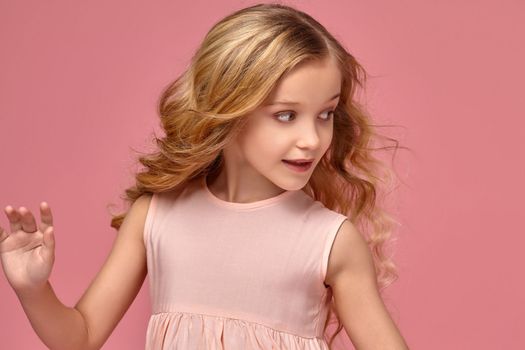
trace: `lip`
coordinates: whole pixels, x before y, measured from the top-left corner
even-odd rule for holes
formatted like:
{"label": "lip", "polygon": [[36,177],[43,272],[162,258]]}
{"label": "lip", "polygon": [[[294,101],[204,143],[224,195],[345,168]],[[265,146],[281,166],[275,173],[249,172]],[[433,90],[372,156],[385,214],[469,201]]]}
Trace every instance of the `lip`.
{"label": "lip", "polygon": [[314,160],[314,158],[310,158],[312,159],[283,159],[287,161],[298,162],[313,162]]}
{"label": "lip", "polygon": [[312,162],[311,161],[304,165],[295,165],[291,163],[285,162],[287,161],[283,159],[282,162],[289,168],[297,172],[305,172],[309,170],[312,164]]}

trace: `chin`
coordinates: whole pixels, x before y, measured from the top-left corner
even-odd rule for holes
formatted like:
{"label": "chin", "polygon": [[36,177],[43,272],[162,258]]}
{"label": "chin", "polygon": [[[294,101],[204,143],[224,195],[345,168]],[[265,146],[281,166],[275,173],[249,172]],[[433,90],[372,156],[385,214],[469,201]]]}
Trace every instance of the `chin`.
{"label": "chin", "polygon": [[293,191],[300,190],[307,185],[307,184],[309,180],[309,176],[307,179],[294,181],[288,186],[281,186],[281,188],[282,188],[289,191]]}

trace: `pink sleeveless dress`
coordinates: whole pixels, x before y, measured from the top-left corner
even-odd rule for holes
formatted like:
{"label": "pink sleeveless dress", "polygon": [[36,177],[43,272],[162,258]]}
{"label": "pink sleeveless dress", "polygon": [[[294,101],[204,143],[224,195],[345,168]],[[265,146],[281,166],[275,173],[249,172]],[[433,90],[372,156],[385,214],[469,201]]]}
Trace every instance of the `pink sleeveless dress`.
{"label": "pink sleeveless dress", "polygon": [[192,182],[178,195],[168,192],[153,195],[145,222],[144,238],[147,254],[147,262],[152,314],[149,320],[146,336],[146,350],[173,349],[187,350],[206,349],[245,350],[254,349],[288,349],[327,350],[328,346],[323,335],[331,298],[331,289],[324,285],[329,254],[339,227],[347,217],[327,208],[320,201],[315,201],[302,191],[287,191],[268,199],[247,203],[231,203],[217,197],[207,188],[206,179],[202,177]]}

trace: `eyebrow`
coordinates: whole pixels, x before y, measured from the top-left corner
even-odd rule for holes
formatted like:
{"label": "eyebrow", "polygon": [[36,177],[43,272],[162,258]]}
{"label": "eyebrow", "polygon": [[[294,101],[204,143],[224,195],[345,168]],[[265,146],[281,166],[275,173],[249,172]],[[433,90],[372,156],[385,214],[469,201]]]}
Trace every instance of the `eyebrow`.
{"label": "eyebrow", "polygon": [[[275,101],[267,104],[265,105],[287,104],[290,105],[297,105],[301,103],[290,101]],[[340,96],[340,93],[337,93],[337,94],[330,98],[327,102],[333,101],[335,99]]]}

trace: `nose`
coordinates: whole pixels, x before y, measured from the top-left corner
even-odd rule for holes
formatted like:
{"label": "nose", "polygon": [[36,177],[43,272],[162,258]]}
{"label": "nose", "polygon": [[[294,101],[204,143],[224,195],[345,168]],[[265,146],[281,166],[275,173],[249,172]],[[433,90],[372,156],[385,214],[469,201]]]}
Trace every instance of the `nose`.
{"label": "nose", "polygon": [[318,147],[320,142],[319,130],[315,123],[310,122],[304,123],[298,131],[297,143],[297,147],[302,148],[307,148],[314,149]]}

